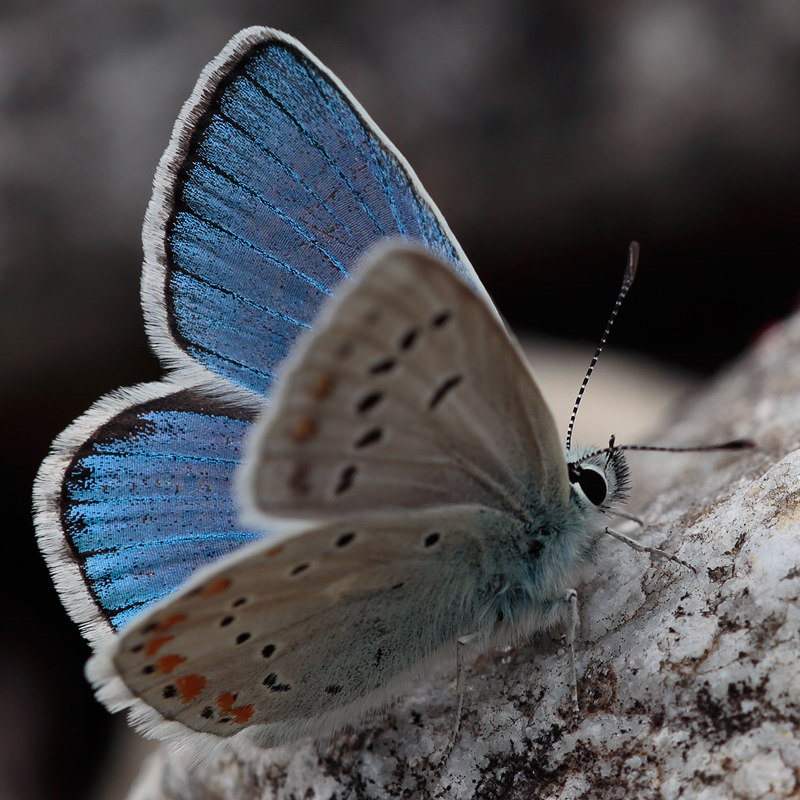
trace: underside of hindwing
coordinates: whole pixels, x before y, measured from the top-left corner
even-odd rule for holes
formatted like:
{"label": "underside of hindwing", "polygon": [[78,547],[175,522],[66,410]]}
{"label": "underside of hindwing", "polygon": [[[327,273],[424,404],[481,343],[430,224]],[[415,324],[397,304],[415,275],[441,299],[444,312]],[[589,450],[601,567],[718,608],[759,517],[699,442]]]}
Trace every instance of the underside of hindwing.
{"label": "underside of hindwing", "polygon": [[[481,591],[490,562],[482,532],[487,513],[496,527],[503,517],[470,505],[427,513],[363,515],[250,546],[198,574],[185,588],[128,627],[123,636],[91,661],[90,673],[120,705],[138,707],[140,701],[157,712],[165,723],[178,722],[195,731],[229,737],[255,725],[261,728],[248,734],[267,744],[277,744],[299,735],[319,734],[352,723],[388,700],[422,669],[446,654],[452,656],[456,637],[476,630],[485,599]],[[114,682],[122,675],[128,690]]]}

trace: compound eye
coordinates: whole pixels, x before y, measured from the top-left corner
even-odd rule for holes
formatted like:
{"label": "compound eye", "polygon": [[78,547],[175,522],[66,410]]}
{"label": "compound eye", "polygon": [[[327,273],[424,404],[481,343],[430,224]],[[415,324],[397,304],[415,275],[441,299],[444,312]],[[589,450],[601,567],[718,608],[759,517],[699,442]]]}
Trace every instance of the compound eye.
{"label": "compound eye", "polygon": [[583,468],[580,472],[578,478],[578,482],[586,497],[596,506],[600,506],[606,499],[608,492],[607,484],[604,476],[597,470],[590,468]]}

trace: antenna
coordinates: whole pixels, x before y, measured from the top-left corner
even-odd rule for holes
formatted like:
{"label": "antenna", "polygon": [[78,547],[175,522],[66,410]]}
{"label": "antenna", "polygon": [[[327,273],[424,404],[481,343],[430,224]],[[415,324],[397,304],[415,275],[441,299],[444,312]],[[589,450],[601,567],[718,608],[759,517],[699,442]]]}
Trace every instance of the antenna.
{"label": "antenna", "polygon": [[584,378],[575,401],[568,427],[566,438],[566,449],[570,450],[573,429],[579,406],[589,380],[609,335],[610,331],[623,301],[633,282],[636,272],[639,254],[639,246],[636,241],[632,241],[629,246],[628,259],[621,288],[601,339]]}
{"label": "antenna", "polygon": [[748,439],[737,439],[715,444],[684,447],[672,447],[641,445],[616,445],[612,436],[608,447],[599,449],[587,454],[571,465],[576,466],[601,454],[608,453],[610,458],[615,451],[641,451],[677,453],[700,452],[707,452],[727,450],[737,450],[752,449],[757,447],[756,443]]}

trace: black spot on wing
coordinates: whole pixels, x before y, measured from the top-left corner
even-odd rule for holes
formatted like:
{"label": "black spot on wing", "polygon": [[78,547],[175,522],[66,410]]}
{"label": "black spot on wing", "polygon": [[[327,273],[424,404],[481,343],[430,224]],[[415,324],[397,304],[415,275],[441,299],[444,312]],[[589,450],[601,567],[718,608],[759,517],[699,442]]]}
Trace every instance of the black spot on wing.
{"label": "black spot on wing", "polygon": [[367,431],[359,438],[355,444],[355,447],[360,449],[377,443],[383,438],[383,430],[379,425]]}
{"label": "black spot on wing", "polygon": [[391,357],[387,357],[376,363],[369,368],[369,373],[373,375],[380,375],[385,374],[393,370],[397,363],[395,359]]}
{"label": "black spot on wing", "polygon": [[338,482],[335,489],[335,494],[339,495],[347,491],[352,487],[357,471],[357,467],[351,464],[344,468],[340,474]]}
{"label": "black spot on wing", "polygon": [[419,330],[416,328],[412,328],[405,333],[400,340],[399,346],[402,351],[407,351],[411,349],[417,340],[419,335]]}
{"label": "black spot on wing", "polygon": [[273,672],[268,675],[263,681],[263,685],[267,686],[272,692],[285,692],[291,689],[290,685],[285,683],[278,683],[278,678],[277,674]]}
{"label": "black spot on wing", "polygon": [[454,375],[442,382],[432,395],[428,402],[428,408],[431,410],[435,409],[454,388],[460,384],[463,379],[463,375]]}
{"label": "black spot on wing", "polygon": [[431,320],[431,326],[435,328],[440,328],[446,324],[452,317],[451,310],[446,309],[437,313]]}
{"label": "black spot on wing", "polygon": [[336,544],[337,547],[342,548],[348,545],[354,540],[355,536],[355,532],[350,532],[343,534],[337,539]]}
{"label": "black spot on wing", "polygon": [[373,391],[364,396],[357,405],[357,409],[359,413],[365,413],[371,409],[383,399],[383,393],[378,391]]}

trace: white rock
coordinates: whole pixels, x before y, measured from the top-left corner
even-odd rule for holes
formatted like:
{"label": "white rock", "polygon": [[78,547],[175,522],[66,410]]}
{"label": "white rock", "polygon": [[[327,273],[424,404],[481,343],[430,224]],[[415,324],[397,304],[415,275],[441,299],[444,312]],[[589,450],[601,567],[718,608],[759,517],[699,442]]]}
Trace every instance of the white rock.
{"label": "white rock", "polygon": [[732,781],[732,787],[738,796],[747,800],[756,800],[766,797],[769,792],[779,796],[786,796],[795,789],[795,778],[792,770],[783,763],[779,754],[773,752],[758,755],[739,768],[734,775]]}

